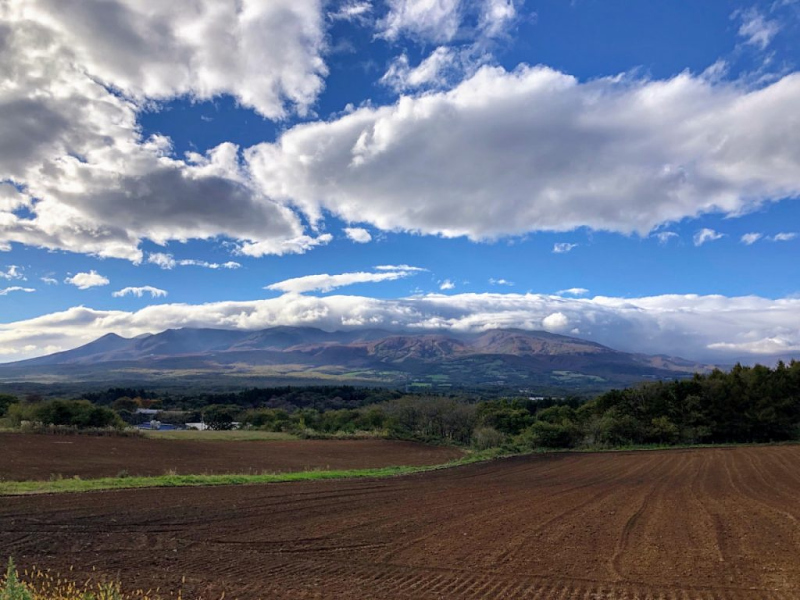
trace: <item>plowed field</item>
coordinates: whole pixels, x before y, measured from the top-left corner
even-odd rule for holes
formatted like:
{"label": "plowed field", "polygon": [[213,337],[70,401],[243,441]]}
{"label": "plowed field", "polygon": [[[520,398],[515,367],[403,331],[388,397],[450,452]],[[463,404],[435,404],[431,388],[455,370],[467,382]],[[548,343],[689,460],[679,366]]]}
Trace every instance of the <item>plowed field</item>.
{"label": "plowed field", "polygon": [[0,480],[45,480],[54,476],[91,478],[114,477],[124,470],[131,476],[156,476],[172,470],[180,474],[254,473],[299,471],[317,469],[363,469],[389,466],[442,464],[463,455],[456,449],[405,442],[381,440],[360,440],[230,441],[161,440],[142,438],[36,435],[0,433]]}
{"label": "plowed field", "polygon": [[120,578],[129,585],[174,590],[185,575],[184,595],[218,598],[224,589],[227,598],[421,599],[656,599],[797,600],[800,596],[800,446],[654,452],[547,455],[504,460],[386,480],[341,481],[237,487],[140,490],[0,499],[0,547],[25,565],[44,564],[64,570],[73,564],[81,575],[96,565],[98,572]]}

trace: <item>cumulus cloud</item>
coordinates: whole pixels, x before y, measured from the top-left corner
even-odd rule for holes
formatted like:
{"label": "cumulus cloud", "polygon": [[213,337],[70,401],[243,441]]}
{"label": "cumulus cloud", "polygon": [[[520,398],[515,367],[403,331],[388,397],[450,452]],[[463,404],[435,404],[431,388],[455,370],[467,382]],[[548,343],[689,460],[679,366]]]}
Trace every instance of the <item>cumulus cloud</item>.
{"label": "cumulus cloud", "polygon": [[547,331],[554,332],[560,332],[566,330],[569,326],[569,317],[560,311],[549,315],[542,319],[542,328]]}
{"label": "cumulus cloud", "polygon": [[414,274],[420,269],[412,269],[392,268],[377,272],[352,272],[332,275],[328,274],[309,275],[286,280],[269,285],[265,289],[295,294],[314,291],[327,292],[337,288],[359,283],[390,281],[408,277]]}
{"label": "cumulus cloud", "polygon": [[0,188],[0,243],[5,249],[13,242],[141,262],[141,239],[158,242],[224,236],[249,244],[270,244],[283,252],[304,251],[301,246],[280,246],[305,234],[302,223],[291,209],[274,202],[252,187],[235,145],[226,142],[204,154],[192,153],[184,159],[173,158],[170,140],[162,136],[143,137],[137,119],[142,108],[153,108],[153,101],[187,96],[201,100],[228,93],[266,117],[283,118],[291,108],[303,113],[319,92],[325,70],[320,54],[324,45],[322,13],[319,0],[278,0],[266,3],[222,3],[200,0],[189,6],[138,0],[107,0],[100,11],[95,4],[73,0],[34,0],[5,3],[0,10],[0,36],[3,46],[0,61],[0,181],[13,182]]}
{"label": "cumulus cloud", "polygon": [[558,254],[569,253],[580,244],[574,243],[569,243],[563,242],[565,243],[555,243],[553,247],[552,252]]}
{"label": "cumulus cloud", "polygon": [[71,277],[67,277],[64,281],[65,283],[73,285],[81,290],[85,290],[94,287],[104,286],[110,283],[109,279],[99,274],[94,270],[78,273]]}
{"label": "cumulus cloud", "polygon": [[151,298],[165,297],[169,294],[165,290],[150,286],[143,286],[141,287],[126,287],[112,293],[112,297],[123,297],[130,295],[140,298],[145,294],[150,294]]}
{"label": "cumulus cloud", "polygon": [[172,254],[164,253],[150,253],[147,258],[147,262],[156,265],[165,270],[170,270],[178,266],[196,266],[214,270],[221,269],[237,269],[241,267],[240,263],[233,261],[228,261],[224,263],[214,263],[206,261],[193,259],[184,259],[176,260]]}
{"label": "cumulus cloud", "polygon": [[101,11],[95,3],[78,0],[30,0],[23,3],[17,13],[49,28],[63,40],[86,70],[104,82],[137,99],[166,99],[187,95],[200,99],[210,99],[223,94],[231,94],[243,105],[253,108],[266,117],[279,118],[286,114],[286,102],[303,110],[313,102],[323,86],[322,78],[327,72],[321,56],[324,46],[324,21],[319,0],[272,0],[265,2],[220,3],[213,0],[199,0],[188,5],[150,0],[105,0]]}
{"label": "cumulus cloud", "polygon": [[488,280],[491,285],[506,286],[513,286],[514,282],[506,280],[507,279],[501,278],[491,278]]}
{"label": "cumulus cloud", "polygon": [[793,232],[783,232],[775,235],[770,238],[770,240],[775,242],[788,241],[794,240],[798,235],[797,233]]}
{"label": "cumulus cloud", "polygon": [[338,295],[317,297],[289,294],[270,299],[242,302],[219,302],[194,305],[166,304],[149,306],[134,312],[100,310],[78,307],[28,320],[0,324],[0,348],[8,349],[7,361],[78,346],[109,332],[132,336],[178,327],[209,327],[250,330],[282,325],[311,326],[334,330],[374,327],[398,331],[478,331],[512,326],[536,331],[548,326],[561,333],[579,330],[581,337],[624,351],[683,356],[690,359],[720,362],[771,360],[777,355],[786,358],[800,355],[800,298],[771,299],[754,296],[739,297],[683,295],[668,295],[634,298],[594,297],[590,299],[534,294],[436,294],[393,299]]}
{"label": "cumulus cloud", "polygon": [[33,288],[29,288],[18,286],[10,286],[12,287],[0,288],[0,296],[5,296],[10,293],[17,292],[22,292],[31,293],[37,291]]}
{"label": "cumulus cloud", "polygon": [[706,243],[718,240],[722,238],[725,234],[720,233],[712,229],[708,228],[703,228],[695,233],[693,240],[695,246],[700,246]]}
{"label": "cumulus cloud", "polygon": [[367,243],[371,241],[372,237],[370,233],[366,229],[360,228],[345,228],[344,231],[348,239],[354,242],[359,243]]}
{"label": "cumulus cloud", "polygon": [[535,231],[569,231],[579,227],[647,235],[659,225],[707,213],[740,214],[765,202],[800,196],[800,123],[785,119],[800,101],[800,74],[790,74],[760,88],[683,73],[666,80],[640,79],[631,74],[583,82],[550,68],[521,66],[512,72],[486,65],[451,90],[401,97],[394,105],[362,107],[331,121],[304,124],[288,129],[276,142],[253,146],[244,153],[253,176],[266,196],[298,207],[316,222],[329,212],[347,221],[365,222],[383,230],[401,230],[480,240]]}
{"label": "cumulus cloud", "polygon": [[740,239],[741,243],[749,246],[753,244],[759,240],[763,238],[763,234],[756,232],[747,233],[742,235]]}
{"label": "cumulus cloud", "polygon": [[443,291],[455,289],[455,285],[451,280],[447,279],[441,282],[440,281],[439,289]]}

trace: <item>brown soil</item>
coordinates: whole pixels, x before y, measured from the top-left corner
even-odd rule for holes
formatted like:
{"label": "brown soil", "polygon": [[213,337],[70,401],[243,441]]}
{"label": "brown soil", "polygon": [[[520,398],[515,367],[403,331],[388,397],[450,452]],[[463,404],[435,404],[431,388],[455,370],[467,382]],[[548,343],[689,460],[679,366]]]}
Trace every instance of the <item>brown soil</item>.
{"label": "brown soil", "polygon": [[458,449],[405,442],[380,440],[215,441],[189,440],[163,440],[143,438],[72,436],[0,433],[0,480],[45,480],[55,476],[88,478],[113,477],[125,470],[130,476],[155,476],[173,470],[181,474],[251,473],[296,471],[318,469],[359,469],[401,465],[425,465],[445,463],[463,455]]}
{"label": "brown soil", "polygon": [[63,571],[75,564],[75,577],[96,571],[132,586],[174,591],[185,575],[184,597],[230,598],[421,599],[518,599],[787,600],[800,598],[800,446],[653,452],[546,455],[505,460],[385,480],[338,481],[217,488],[160,489],[0,499],[0,548],[24,565],[47,565]]}

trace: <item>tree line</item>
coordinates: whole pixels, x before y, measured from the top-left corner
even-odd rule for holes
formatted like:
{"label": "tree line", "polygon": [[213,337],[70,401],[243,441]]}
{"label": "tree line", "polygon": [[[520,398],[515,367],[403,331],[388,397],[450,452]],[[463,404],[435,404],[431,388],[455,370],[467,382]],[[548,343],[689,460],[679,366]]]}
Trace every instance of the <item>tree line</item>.
{"label": "tree line", "polygon": [[[0,418],[13,426],[24,421],[79,427],[122,427],[134,417],[136,408],[155,407],[166,409],[158,418],[166,422],[201,420],[214,429],[228,429],[236,422],[240,427],[289,433],[309,437],[377,436],[469,445],[479,448],[502,447],[510,451],[540,448],[607,448],[640,445],[657,445],[774,442],[800,439],[800,361],[788,364],[780,363],[775,367],[737,365],[729,371],[715,370],[709,374],[668,382],[654,382],[608,392],[590,400],[578,398],[556,399],[504,398],[481,401],[471,397],[411,395],[392,390],[336,386],[309,388],[266,388],[180,399],[157,398],[141,390],[116,389],[102,395],[102,406],[86,400],[26,400],[0,395]],[[134,398],[120,394],[144,392]]]}

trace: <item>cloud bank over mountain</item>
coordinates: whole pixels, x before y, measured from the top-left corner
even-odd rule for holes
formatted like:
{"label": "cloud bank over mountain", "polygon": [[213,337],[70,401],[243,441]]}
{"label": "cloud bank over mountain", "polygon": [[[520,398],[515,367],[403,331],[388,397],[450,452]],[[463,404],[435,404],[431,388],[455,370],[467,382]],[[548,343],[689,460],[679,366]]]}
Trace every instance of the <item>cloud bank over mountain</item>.
{"label": "cloud bank over mountain", "polygon": [[133,336],[181,327],[203,327],[237,329],[260,329],[280,325],[309,325],[332,331],[369,327],[400,331],[424,331],[437,330],[476,331],[497,328],[519,328],[550,331],[583,338],[625,351],[675,355],[695,360],[725,362],[742,359],[750,361],[765,360],[800,352],[800,298],[775,300],[752,296],[729,298],[721,296],[671,295],[636,298],[581,298],[536,294],[432,294],[396,299],[381,299],[350,295],[315,297],[293,293],[270,299],[241,302],[217,302],[202,304],[158,304],[133,312],[78,307],[32,319],[0,325],[0,346],[5,361],[17,360],[77,346],[107,333]]}

